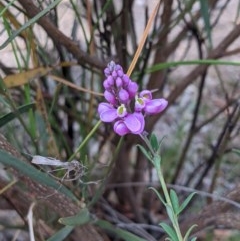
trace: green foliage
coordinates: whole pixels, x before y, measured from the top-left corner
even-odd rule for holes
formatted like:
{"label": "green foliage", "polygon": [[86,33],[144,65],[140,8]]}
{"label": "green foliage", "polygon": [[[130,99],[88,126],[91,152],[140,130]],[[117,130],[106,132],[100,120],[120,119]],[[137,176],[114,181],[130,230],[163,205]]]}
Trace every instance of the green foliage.
{"label": "green foliage", "polygon": [[[163,191],[164,199],[161,195],[155,188],[151,188],[157,195],[159,199],[164,205],[168,216],[172,224],[173,228],[167,224],[161,222],[160,224],[168,235],[169,236],[168,240],[177,241],[187,241],[189,236],[195,225],[191,226],[188,230],[184,237],[182,236],[181,231],[179,227],[178,215],[185,209],[191,200],[195,193],[191,193],[181,205],[179,204],[179,200],[176,192],[172,188],[169,193],[166,185],[165,180],[162,173],[161,161],[161,157],[159,153],[161,142],[158,142],[156,135],[151,135],[149,141],[146,137],[142,137],[149,149],[152,155],[152,159],[151,162],[156,170],[158,174],[159,181]],[[144,153],[148,152],[142,147]]]}
{"label": "green foliage", "polygon": [[179,240],[175,232],[175,230],[172,230],[174,229],[167,224],[165,223],[160,223],[160,225],[169,236],[170,238],[171,239],[167,238],[166,240],[173,241],[179,241]]}
{"label": "green foliage", "polygon": [[60,223],[65,225],[68,226],[76,226],[83,225],[89,223],[92,219],[89,212],[87,208],[82,209],[77,215],[71,217],[67,217],[61,218],[59,220]]}
{"label": "green foliage", "polygon": [[161,202],[166,206],[167,205],[165,201],[164,200],[164,199],[158,191],[153,187],[149,187],[150,190],[153,190],[158,197]]}
{"label": "green foliage", "polygon": [[179,202],[178,197],[176,193],[172,188],[170,191],[170,197],[174,212],[175,213],[178,215],[180,213],[179,210]]}
{"label": "green foliage", "polygon": [[150,142],[151,146],[154,151],[154,152],[158,152],[159,150],[160,145],[159,145],[156,135],[152,133],[150,137]]}
{"label": "green foliage", "polygon": [[236,61],[226,61],[211,59],[203,59],[201,60],[180,61],[163,63],[158,63],[152,66],[146,70],[146,73],[150,73],[165,69],[170,68],[168,67],[173,67],[187,65],[187,66],[192,65],[224,65],[239,66],[240,64],[240,62]]}
{"label": "green foliage", "polygon": [[61,241],[66,240],[66,239],[70,233],[71,233],[74,228],[73,226],[66,226],[64,227],[57,232],[51,237],[46,240],[49,241]]}
{"label": "green foliage", "polygon": [[211,49],[213,45],[212,45],[211,28],[210,18],[209,13],[210,15],[209,10],[209,6],[208,1],[204,0],[200,0],[201,13],[204,21],[205,27],[205,31],[206,29],[209,45]]}
{"label": "green foliage", "polygon": [[[194,228],[195,227],[198,225],[192,225],[188,230],[184,237],[184,241],[188,241],[189,239],[189,237],[191,233]],[[194,237],[190,239],[190,241],[194,241],[198,238]]]}
{"label": "green foliage", "polygon": [[17,170],[24,175],[28,176],[29,177],[33,180],[38,182],[41,184],[45,185],[61,192],[70,198],[76,201],[77,201],[77,199],[71,191],[64,186],[61,185],[52,178],[52,177],[45,173],[38,170],[31,165],[24,162],[23,161],[12,156],[6,152],[0,149],[0,154],[1,158],[0,159],[0,163],[1,163],[9,167],[11,167]]}
{"label": "green foliage", "polygon": [[[135,188],[129,180],[145,184],[147,171],[143,161],[143,155],[154,166],[161,184],[155,188],[151,187],[165,208],[172,224],[161,224],[168,236],[168,240],[180,240],[177,226],[178,218],[182,212],[186,211],[183,221],[188,217],[187,209],[194,195],[192,192],[183,202],[174,189],[168,190],[164,183],[182,183],[181,175],[185,176],[183,186],[200,187],[205,177],[209,180],[212,192],[228,192],[227,187],[238,181],[239,158],[240,154],[238,128],[239,119],[237,106],[239,101],[239,80],[237,76],[240,63],[237,59],[238,47],[235,43],[239,34],[239,2],[236,8],[231,8],[231,16],[226,20],[231,25],[225,26],[223,15],[229,11],[229,6],[237,1],[212,1],[199,0],[179,1],[167,4],[161,0],[156,17],[147,35],[142,36],[142,31],[151,15],[152,4],[146,7],[132,1],[79,1],[73,0],[29,1],[29,6],[33,3],[37,8],[28,8],[22,4],[23,0],[2,0],[0,4],[1,27],[0,92],[0,131],[12,145],[23,152],[56,158],[63,161],[72,160],[84,161],[84,175],[80,180],[60,183],[42,170],[38,170],[29,163],[25,163],[1,150],[0,161],[3,167],[11,167],[41,184],[61,192],[75,201],[84,200],[97,217],[103,192],[107,201],[112,200],[120,205],[120,210],[125,210],[121,203],[130,205],[130,216],[134,221],[141,220],[142,212],[149,211],[145,203],[148,198],[142,188]],[[151,87],[158,98],[169,98],[169,110],[153,119],[146,119],[148,131],[155,130],[144,144],[137,144],[139,148],[135,154],[134,149],[139,138],[131,136],[120,140],[112,132],[110,127],[100,122],[97,110],[98,103],[102,101],[103,68],[112,59],[124,66],[124,72],[130,66],[142,37],[146,37],[146,41],[133,71],[132,78],[143,86]],[[71,217],[61,217],[60,221],[67,225],[48,240],[63,240],[69,236],[74,225],[92,224],[92,219],[88,210],[84,209],[78,215]],[[101,220],[98,226],[125,240],[144,240],[127,231],[117,228],[115,224]],[[197,239],[191,237],[193,225],[183,237],[184,241]],[[99,186],[84,184],[84,180],[100,180]],[[138,11],[145,12],[143,21],[137,21]],[[163,135],[168,135],[162,149],[163,159],[160,154]],[[199,167],[206,172],[205,176],[200,176]],[[100,212],[104,219],[109,217],[104,212]],[[219,28],[229,30],[219,34]],[[135,197],[142,197],[142,200],[133,201]],[[227,154],[232,146],[231,154],[231,159]],[[52,24],[43,24],[46,19]],[[207,163],[214,163],[208,169]],[[159,211],[152,208],[152,214]],[[35,9],[34,15],[30,9]],[[192,176],[188,170],[193,170]],[[128,193],[135,195],[122,195]]]}
{"label": "green foliage", "polygon": [[147,241],[125,230],[118,228],[115,227],[115,226],[108,222],[103,220],[97,220],[95,223],[95,224],[103,229],[108,231],[109,232],[113,233],[118,237],[126,241]]}
{"label": "green foliage", "polygon": [[240,156],[240,149],[233,149],[232,152],[235,153]]}
{"label": "green foliage", "polygon": [[193,197],[196,193],[194,192],[190,194],[184,201],[179,208],[178,214],[179,213],[181,213],[187,206],[192,199]]}
{"label": "green foliage", "polygon": [[31,104],[27,104],[19,107],[18,108],[16,111],[12,112],[11,112],[0,117],[0,127],[4,126],[5,125],[16,118],[17,118],[18,115],[28,112],[30,110],[36,109],[35,108],[35,103],[29,103]]}
{"label": "green foliage", "polygon": [[145,149],[145,147],[141,146],[143,145],[137,144],[137,148],[138,146],[139,148],[146,158],[150,161],[152,161],[152,157],[151,152],[150,152]]}
{"label": "green foliage", "polygon": [[47,14],[50,10],[56,7],[62,0],[58,0],[54,1],[47,7],[38,14],[35,16],[25,24],[23,25],[16,31],[1,45],[0,46],[0,50],[4,48],[10,43],[18,36],[19,36],[21,32],[28,28],[33,24],[37,22],[40,18]]}

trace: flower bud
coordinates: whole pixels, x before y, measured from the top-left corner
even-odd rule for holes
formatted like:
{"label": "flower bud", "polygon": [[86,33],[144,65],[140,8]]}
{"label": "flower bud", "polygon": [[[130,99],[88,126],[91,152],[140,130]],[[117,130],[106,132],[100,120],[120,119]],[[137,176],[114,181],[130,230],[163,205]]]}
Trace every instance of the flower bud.
{"label": "flower bud", "polygon": [[104,71],[105,76],[108,77],[110,75],[110,71],[109,68],[105,68]]}
{"label": "flower bud", "polygon": [[114,84],[114,80],[112,76],[110,76],[112,75],[108,76],[107,80],[110,86],[113,86]]}
{"label": "flower bud", "polygon": [[113,79],[116,79],[117,77],[117,72],[114,70],[111,75],[112,75]]}
{"label": "flower bud", "polygon": [[130,79],[125,73],[122,78],[124,86],[127,87],[129,85]]}
{"label": "flower bud", "polygon": [[103,85],[106,91],[107,90],[111,88],[111,86],[108,81],[107,78],[105,81],[104,79]]}
{"label": "flower bud", "polygon": [[114,69],[118,72],[120,69],[122,72],[122,68],[121,65],[117,64],[116,64]]}
{"label": "flower bud", "polygon": [[121,89],[118,94],[119,101],[122,103],[127,103],[129,100],[129,94],[125,89]]}
{"label": "flower bud", "polygon": [[107,66],[107,67],[109,70],[111,74],[115,69],[116,65],[114,61],[110,61],[110,62]]}
{"label": "flower bud", "polygon": [[120,77],[122,77],[124,74],[122,69],[118,69],[120,70],[117,70],[117,75]]}
{"label": "flower bud", "polygon": [[114,94],[111,92],[107,90],[105,90],[104,95],[105,99],[110,103],[113,105],[116,105],[117,102]]}
{"label": "flower bud", "polygon": [[123,80],[119,77],[117,77],[116,81],[116,85],[118,88],[123,86]]}
{"label": "flower bud", "polygon": [[136,94],[138,90],[138,84],[135,82],[130,81],[129,84],[126,89],[127,89],[127,90],[129,94],[129,98],[132,99],[134,97],[135,97]]}

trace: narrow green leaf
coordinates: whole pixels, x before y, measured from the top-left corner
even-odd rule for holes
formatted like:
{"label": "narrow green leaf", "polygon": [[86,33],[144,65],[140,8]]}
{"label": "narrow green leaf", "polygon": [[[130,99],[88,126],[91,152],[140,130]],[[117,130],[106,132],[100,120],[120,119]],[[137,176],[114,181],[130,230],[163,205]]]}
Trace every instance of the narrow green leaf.
{"label": "narrow green leaf", "polygon": [[176,190],[171,189],[170,192],[170,197],[171,201],[175,214],[178,214],[179,212],[179,202],[178,197],[175,191]]}
{"label": "narrow green leaf", "polygon": [[210,19],[209,12],[209,8],[208,1],[204,0],[200,0],[200,10],[204,21],[204,25],[207,35],[209,43],[209,47],[212,48],[212,44],[211,29]]}
{"label": "narrow green leaf", "polygon": [[194,228],[198,225],[192,225],[188,230],[185,235],[184,238],[184,240],[182,241],[188,241],[188,239],[193,229]]}
{"label": "narrow green leaf", "polygon": [[61,241],[66,240],[67,236],[71,233],[74,228],[75,227],[70,226],[66,226],[64,227],[57,232],[51,237],[46,240],[49,241]]}
{"label": "narrow green leaf", "polygon": [[151,134],[150,138],[150,142],[152,147],[154,151],[157,151],[159,148],[159,144],[157,138],[155,134]]}
{"label": "narrow green leaf", "polygon": [[0,127],[4,126],[6,124],[11,121],[15,118],[20,114],[22,114],[29,111],[30,109],[34,109],[35,107],[35,103],[29,103],[31,104],[27,104],[19,107],[15,112],[11,112],[5,115],[0,117]]}
{"label": "narrow green leaf", "polygon": [[0,16],[2,16],[5,12],[16,0],[13,0],[9,2],[8,3],[4,8],[0,8],[1,12],[0,10]]}
{"label": "narrow green leaf", "polygon": [[89,212],[87,208],[85,208],[81,210],[77,215],[69,217],[60,218],[59,221],[62,224],[69,226],[80,226],[85,224],[91,221],[92,220]]}
{"label": "narrow green leaf", "polygon": [[156,194],[161,202],[166,206],[166,203],[160,193],[153,187],[149,187],[149,189],[153,190]]}
{"label": "narrow green leaf", "polygon": [[38,21],[39,19],[45,15],[52,9],[58,5],[62,0],[57,0],[55,1],[54,1],[50,4],[45,9],[40,12],[26,23],[19,28],[19,29],[14,32],[13,33],[1,46],[0,44],[0,50],[4,48],[16,37],[23,31],[34,23]]}
{"label": "narrow green leaf", "polygon": [[166,209],[168,216],[172,223],[173,224],[175,225],[177,221],[176,219],[175,221],[175,217],[174,212],[172,208],[169,204],[164,205],[166,206]]}
{"label": "narrow green leaf", "polygon": [[8,153],[0,149],[0,163],[4,164],[6,166],[11,167],[17,170],[23,174],[29,177],[33,180],[40,183],[41,184],[52,188],[61,192],[73,200],[78,201],[78,200],[72,192],[64,186],[57,182],[50,176],[45,173],[40,171],[31,165],[21,160],[16,158]]}
{"label": "narrow green leaf", "polygon": [[164,69],[172,67],[187,65],[225,65],[236,66],[240,66],[240,62],[234,61],[225,61],[213,59],[201,59],[203,60],[199,60],[181,61],[171,62],[167,62],[156,64],[147,69],[146,68],[146,73],[150,73],[158,71]]}
{"label": "narrow green leaf", "polygon": [[190,241],[196,241],[197,239],[197,237],[193,237]]}
{"label": "narrow green leaf", "polygon": [[126,241],[146,241],[146,240],[137,236],[136,235],[129,232],[125,230],[118,228],[115,227],[115,226],[108,222],[103,220],[98,220],[94,223],[98,226],[103,229],[108,231],[109,232],[114,234],[118,237]]}
{"label": "narrow green leaf", "polygon": [[234,149],[236,148],[232,149],[232,152],[238,154],[236,155],[240,155],[240,150],[238,149]]}
{"label": "narrow green leaf", "polygon": [[158,225],[160,225],[171,239],[173,241],[179,241],[175,231],[174,230],[174,229],[167,224],[165,223],[161,223]]}
{"label": "narrow green leaf", "polygon": [[146,158],[152,162],[152,158],[151,155],[142,145],[138,144],[135,146],[139,147],[139,148],[145,156]]}
{"label": "narrow green leaf", "polygon": [[178,215],[179,214],[186,208],[186,207],[192,199],[193,197],[196,193],[197,192],[194,192],[190,194],[181,205],[179,209]]}

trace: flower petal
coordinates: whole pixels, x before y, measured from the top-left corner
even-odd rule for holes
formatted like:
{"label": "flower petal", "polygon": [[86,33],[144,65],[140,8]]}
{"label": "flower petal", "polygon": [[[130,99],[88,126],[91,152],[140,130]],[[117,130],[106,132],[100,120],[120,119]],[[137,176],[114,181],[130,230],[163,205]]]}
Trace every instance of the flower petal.
{"label": "flower petal", "polygon": [[115,120],[118,116],[117,115],[117,111],[113,106],[108,103],[102,102],[104,103],[100,103],[98,107],[98,112],[100,116],[100,119],[104,122],[111,122]]}
{"label": "flower petal", "polygon": [[139,95],[141,98],[148,100],[152,100],[152,95],[151,91],[148,90],[144,90],[140,92]]}
{"label": "flower petal", "polygon": [[110,71],[109,68],[105,68],[104,71],[105,76],[108,77],[110,75]]}
{"label": "flower petal", "polygon": [[126,87],[129,85],[130,79],[125,73],[122,77],[123,83],[125,88]]}
{"label": "flower petal", "polygon": [[119,100],[120,102],[125,104],[126,103],[129,101],[129,94],[125,89],[121,89],[118,94]]}
{"label": "flower petal", "polygon": [[117,113],[118,117],[122,118],[126,116],[127,114],[127,110],[124,104],[121,104],[117,109]]}
{"label": "flower petal", "polygon": [[155,99],[151,100],[147,102],[145,107],[144,110],[146,114],[156,114],[161,112],[167,107],[168,103],[168,101],[164,99]]}
{"label": "flower petal", "polygon": [[103,112],[114,108],[111,104],[104,102],[103,102],[99,104],[98,107],[98,111],[99,115]]}
{"label": "flower petal", "polygon": [[133,114],[138,120],[141,124],[141,128],[138,130],[139,131],[134,134],[140,134],[144,131],[145,125],[145,119],[142,113],[140,112],[134,112]]}
{"label": "flower petal", "polygon": [[112,122],[116,119],[118,118],[117,111],[116,109],[111,109],[113,110],[108,110],[101,113],[100,115],[100,119],[104,122]]}
{"label": "flower petal", "polygon": [[117,73],[119,77],[122,77],[124,74],[122,68],[118,70],[117,69]]}
{"label": "flower petal", "polygon": [[114,80],[112,76],[111,75],[107,77],[107,81],[110,86],[113,86],[114,84]]}
{"label": "flower petal", "polygon": [[131,132],[129,130],[123,121],[121,120],[120,120],[115,123],[113,129],[114,127],[114,132],[121,136],[123,136]]}
{"label": "flower petal", "polygon": [[104,96],[107,101],[113,105],[115,105],[117,102],[114,94],[107,90],[104,91]]}
{"label": "flower petal", "polygon": [[109,89],[111,87],[108,82],[107,80],[108,79],[104,80],[103,85],[105,89]]}
{"label": "flower petal", "polygon": [[144,102],[143,98],[135,98],[135,103],[134,110],[137,112],[139,112],[143,110],[145,106],[145,100]]}
{"label": "flower petal", "polygon": [[136,134],[141,134],[144,129],[145,125],[145,121],[143,115],[140,113],[136,113],[130,114],[124,118],[124,122],[131,133]]}
{"label": "flower petal", "polygon": [[126,89],[128,91],[130,99],[134,97],[135,97],[136,94],[138,90],[138,84],[136,82],[130,81]]}
{"label": "flower petal", "polygon": [[123,86],[123,80],[119,77],[117,77],[115,83],[116,81],[116,85],[118,88]]}

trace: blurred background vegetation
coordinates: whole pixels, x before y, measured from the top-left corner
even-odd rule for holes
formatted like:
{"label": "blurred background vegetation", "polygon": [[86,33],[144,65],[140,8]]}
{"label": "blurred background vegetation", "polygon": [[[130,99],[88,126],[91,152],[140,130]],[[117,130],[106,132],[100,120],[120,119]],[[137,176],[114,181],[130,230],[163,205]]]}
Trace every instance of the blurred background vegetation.
{"label": "blurred background vegetation", "polygon": [[[82,0],[1,0],[0,5],[0,116],[0,159],[1,165],[0,180],[2,192],[0,203],[1,240],[30,240],[26,217],[32,202],[36,203],[33,213],[34,221],[34,233],[36,240],[79,240],[163,240],[164,236],[157,223],[167,219],[164,210],[156,196],[146,187],[153,186],[159,188],[155,173],[135,145],[142,140],[137,136],[127,136],[121,139],[113,133],[111,125],[98,124],[97,104],[102,101],[103,70],[111,60],[122,65],[126,73],[131,63],[151,14],[157,9],[157,14],[150,29],[144,46],[131,76],[143,89],[155,90],[154,98],[168,98],[169,106],[163,114],[148,118],[146,128],[149,133],[153,131],[160,139],[164,137],[162,147],[163,168],[167,183],[183,198],[195,189],[198,193],[181,220],[183,230],[194,223],[198,224],[194,234],[201,240],[238,240],[239,220],[239,157],[240,77],[239,73],[240,31],[240,2],[236,0],[166,0],[159,1],[129,0],[120,1],[114,0],[97,1]],[[58,183],[38,167],[32,168],[29,155],[40,155],[65,161],[75,159],[85,167],[80,179]],[[58,223],[58,218],[76,215],[74,220],[62,220],[63,226]],[[63,171],[53,173],[60,179],[65,175]]]}

